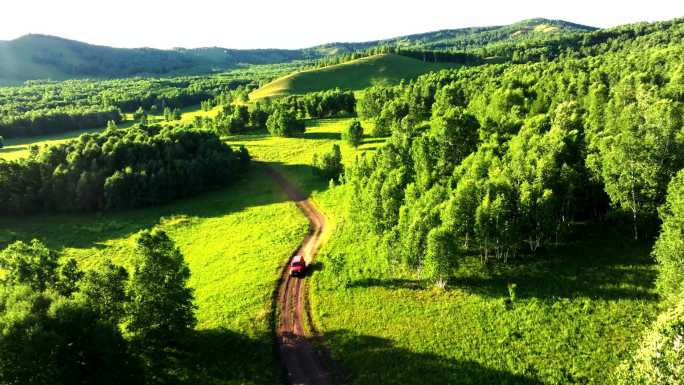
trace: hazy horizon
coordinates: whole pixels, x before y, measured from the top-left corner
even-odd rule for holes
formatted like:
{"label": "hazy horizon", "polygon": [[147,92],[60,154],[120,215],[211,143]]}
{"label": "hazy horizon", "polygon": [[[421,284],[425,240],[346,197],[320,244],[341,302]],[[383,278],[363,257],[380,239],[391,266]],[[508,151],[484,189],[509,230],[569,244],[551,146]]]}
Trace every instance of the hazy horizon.
{"label": "hazy horizon", "polygon": [[[436,0],[424,0],[419,8],[407,1],[379,2],[364,2],[360,0],[351,0],[335,8],[323,6],[318,2],[307,0],[286,3],[267,0],[257,0],[247,3],[227,4],[213,0],[190,8],[187,3],[174,0],[159,4],[153,4],[122,0],[112,6],[81,0],[73,0],[69,4],[48,3],[38,0],[27,0],[20,3],[13,2],[5,6],[5,19],[0,27],[0,40],[10,40],[29,34],[52,35],[93,44],[125,48],[145,47],[167,49],[178,47],[188,48],[217,47],[242,49],[273,48],[289,49],[304,48],[334,42],[357,42],[377,40],[418,33],[447,29],[504,25],[532,18],[560,19],[570,22],[602,28],[642,21],[650,22],[673,19],[684,15],[684,4],[676,4],[670,1],[655,0],[648,3],[629,1],[614,5],[582,0],[560,5],[537,0],[514,3],[487,0],[468,5],[442,4]],[[37,15],[35,9],[42,9]]]}

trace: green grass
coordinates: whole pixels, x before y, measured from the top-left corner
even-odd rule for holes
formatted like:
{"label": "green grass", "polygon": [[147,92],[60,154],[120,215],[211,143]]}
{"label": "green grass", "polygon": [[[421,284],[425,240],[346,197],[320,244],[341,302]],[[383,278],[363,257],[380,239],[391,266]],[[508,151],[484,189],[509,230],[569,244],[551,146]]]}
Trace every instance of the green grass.
{"label": "green grass", "polygon": [[403,79],[413,79],[422,74],[447,68],[454,68],[456,64],[446,63],[429,63],[399,55],[391,54],[381,54],[319,69],[301,71],[275,80],[252,92],[249,97],[254,100],[270,97],[319,91],[337,88],[355,90],[361,90],[376,84],[384,84],[389,85],[398,83]]}
{"label": "green grass", "polygon": [[[453,274],[445,291],[422,282],[417,274],[397,269],[389,274],[386,261],[376,257],[377,244],[352,223],[342,222],[319,259],[323,269],[314,276],[312,297],[315,321],[324,334],[334,356],[350,376],[350,384],[605,384],[609,375],[640,339],[640,334],[657,313],[658,299],[653,286],[656,271],[649,254],[651,243],[631,243],[626,236],[597,228],[576,228],[577,232],[585,235],[554,251],[548,251],[533,259],[528,259],[489,269],[482,268],[476,256],[464,258],[459,269]],[[516,299],[510,309],[506,303],[509,282],[517,284]]]}
{"label": "green grass", "polygon": [[[95,268],[104,258],[111,258],[117,263],[127,265],[133,252],[135,234],[142,229],[158,226],[166,230],[182,251],[191,269],[190,287],[194,287],[197,307],[198,327],[185,348],[169,356],[160,373],[171,382],[225,384],[272,384],[278,382],[280,371],[273,349],[271,297],[281,268],[307,232],[308,222],[264,172],[262,164],[255,164],[245,180],[228,188],[158,207],[115,213],[64,215],[46,215],[18,218],[0,218],[0,245],[16,240],[40,239],[66,256],[76,258],[84,269]],[[339,142],[339,132],[349,119],[306,122],[310,127],[307,133],[297,138],[274,138],[264,134],[227,138],[230,144],[245,144],[259,160],[270,164],[294,180],[309,194],[323,194],[329,183],[313,176],[309,164],[315,151],[328,151],[332,143]],[[371,151],[379,143],[369,140],[360,151]],[[345,156],[352,157],[353,149],[343,144]],[[193,112],[187,111],[183,118],[192,119]],[[66,135],[62,138],[40,138],[44,140],[66,140]]]}
{"label": "green grass", "polygon": [[[364,143],[356,149],[340,141],[340,134],[344,127],[350,123],[352,119],[326,119],[324,120],[306,120],[306,133],[293,138],[273,137],[264,131],[258,134],[238,135],[226,138],[227,143],[233,145],[246,145],[251,155],[260,161],[269,163],[284,174],[304,192],[316,198],[320,194],[327,190],[329,183],[314,175],[311,165],[314,153],[330,152],[333,144],[340,144],[344,163],[352,163],[356,154],[371,153],[383,143],[383,139],[365,138]],[[369,132],[371,123],[363,122],[364,130]]]}
{"label": "green grass", "polygon": [[271,296],[281,268],[307,231],[307,221],[265,174],[257,165],[245,180],[229,188],[159,207],[118,213],[75,215],[50,215],[22,218],[0,218],[0,241],[37,238],[66,255],[77,258],[83,267],[90,268],[109,256],[116,262],[126,265],[131,257],[136,231],[157,225],[166,230],[182,251],[192,273],[189,284],[195,291],[198,326],[188,349],[178,356],[169,357],[167,376],[186,383],[239,384],[273,384],[279,379],[279,368],[273,353],[271,319]]}

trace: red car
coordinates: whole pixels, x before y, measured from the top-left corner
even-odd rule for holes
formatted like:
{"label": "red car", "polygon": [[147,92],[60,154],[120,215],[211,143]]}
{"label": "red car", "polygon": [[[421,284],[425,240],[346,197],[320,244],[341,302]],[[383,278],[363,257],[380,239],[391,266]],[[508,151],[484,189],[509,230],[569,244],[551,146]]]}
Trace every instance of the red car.
{"label": "red car", "polygon": [[303,256],[299,255],[296,255],[292,260],[290,264],[289,271],[291,276],[305,276],[306,262]]}

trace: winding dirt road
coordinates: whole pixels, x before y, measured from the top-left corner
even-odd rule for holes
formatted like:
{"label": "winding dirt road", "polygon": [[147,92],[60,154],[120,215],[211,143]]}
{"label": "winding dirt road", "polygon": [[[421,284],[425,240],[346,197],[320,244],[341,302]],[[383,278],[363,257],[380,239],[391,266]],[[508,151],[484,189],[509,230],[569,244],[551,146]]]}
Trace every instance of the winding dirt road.
{"label": "winding dirt road", "polygon": [[[313,347],[310,341],[311,336],[307,331],[306,325],[308,321],[306,289],[303,278],[290,277],[288,268],[284,267],[277,291],[276,304],[279,315],[277,322],[276,334],[281,363],[285,369],[290,383],[294,385],[332,385],[332,379],[330,373],[322,363],[327,359]],[[310,265],[321,242],[321,238],[326,224],[325,218],[308,199],[280,174],[271,167],[266,166],[266,172],[282,189],[290,200],[294,201],[309,221],[309,232],[294,255],[302,255]]]}

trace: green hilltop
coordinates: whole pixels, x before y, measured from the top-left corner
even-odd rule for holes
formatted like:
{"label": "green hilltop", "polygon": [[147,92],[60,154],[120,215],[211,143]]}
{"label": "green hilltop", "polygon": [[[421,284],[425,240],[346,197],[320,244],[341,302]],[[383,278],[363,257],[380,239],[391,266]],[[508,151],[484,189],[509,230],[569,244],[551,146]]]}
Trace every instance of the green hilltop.
{"label": "green hilltop", "polygon": [[454,67],[455,63],[440,63],[424,62],[416,59],[394,54],[380,54],[350,61],[345,63],[317,69],[301,71],[275,80],[258,89],[251,94],[250,98],[255,99],[305,93],[337,88],[353,90],[360,90],[376,84],[398,84],[402,79],[409,80],[428,72]]}

